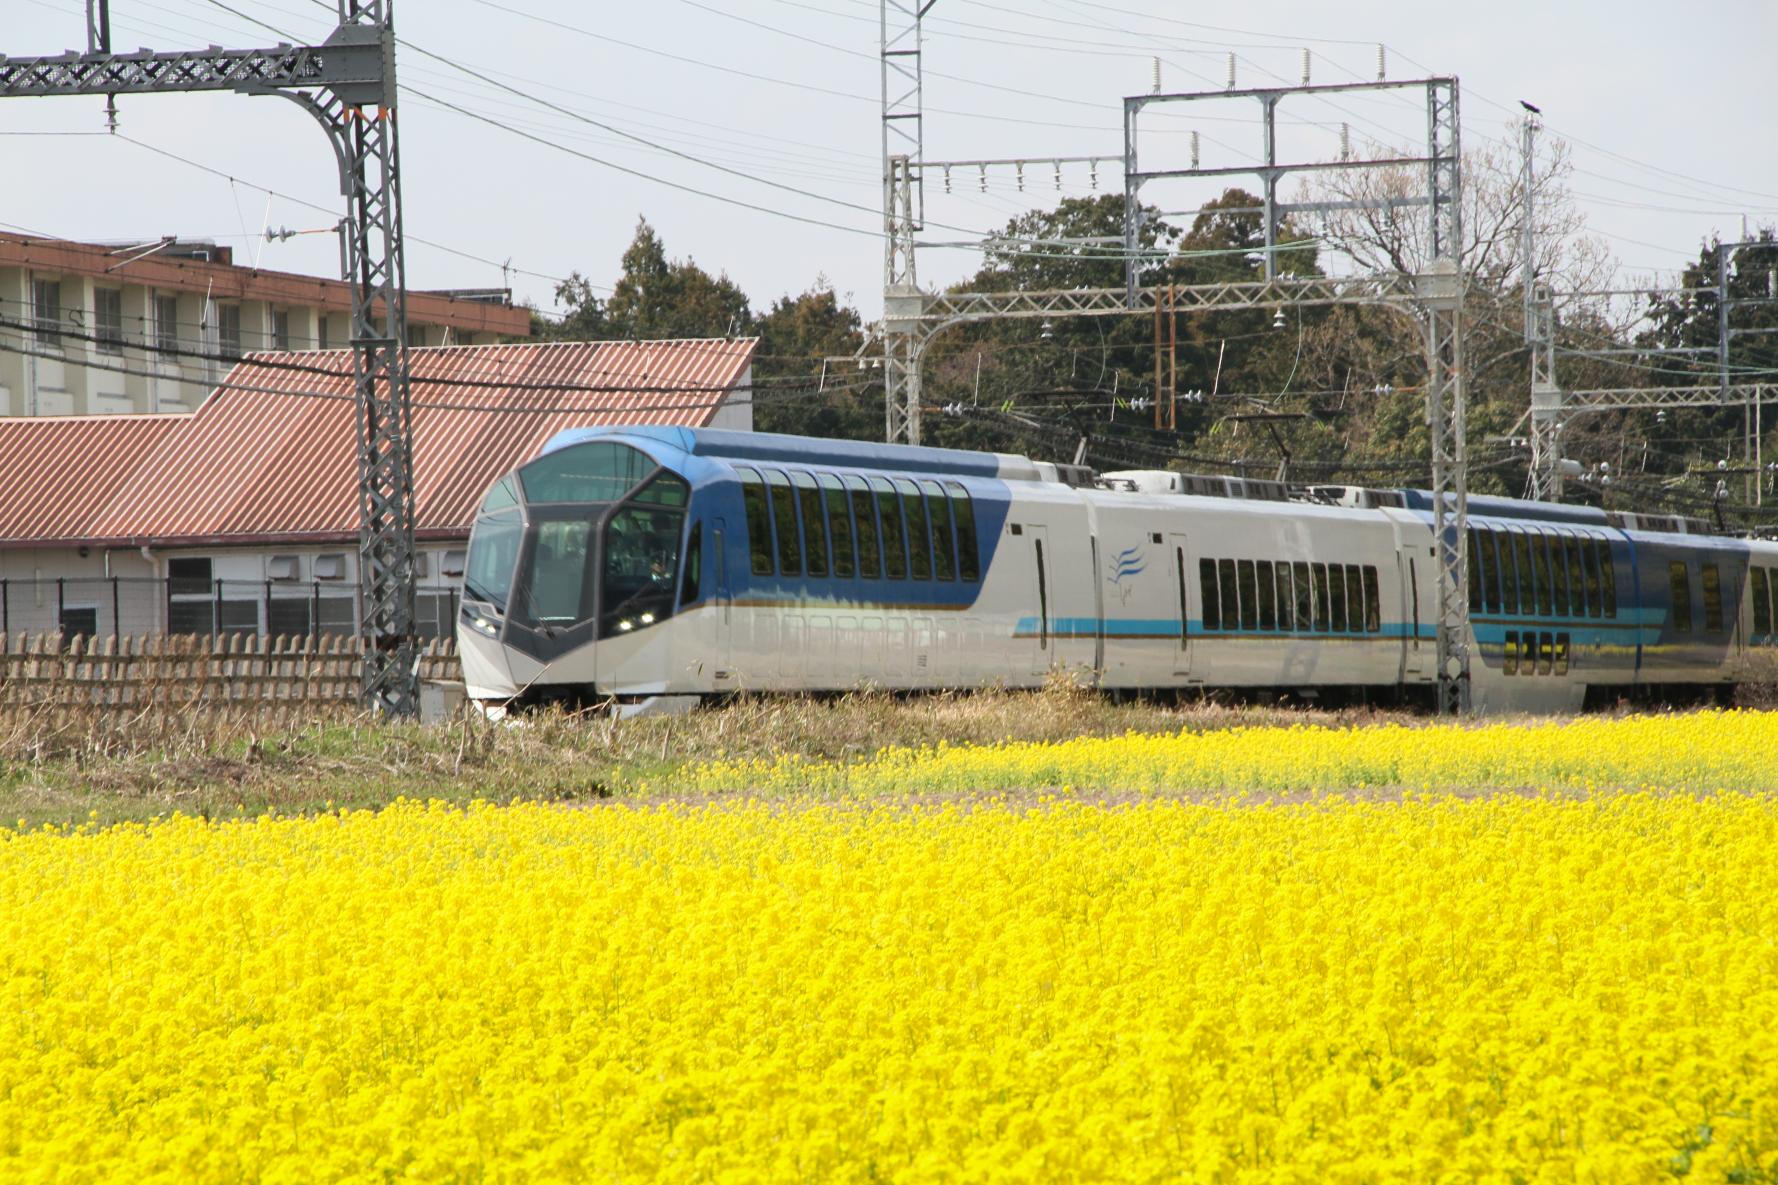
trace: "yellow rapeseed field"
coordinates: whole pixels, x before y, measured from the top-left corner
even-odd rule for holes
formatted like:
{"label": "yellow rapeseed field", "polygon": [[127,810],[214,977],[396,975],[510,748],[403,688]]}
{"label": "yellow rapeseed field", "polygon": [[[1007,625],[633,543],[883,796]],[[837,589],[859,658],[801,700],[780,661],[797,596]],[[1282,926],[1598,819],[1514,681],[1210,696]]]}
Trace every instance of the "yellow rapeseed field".
{"label": "yellow rapeseed field", "polygon": [[677,793],[721,792],[736,789],[828,795],[1048,789],[1179,790],[1288,792],[1392,788],[1463,791],[1478,788],[1648,788],[1666,790],[1766,789],[1778,783],[1778,712],[1736,711],[1611,719],[1597,717],[1482,726],[1389,724],[1347,728],[1313,726],[1242,728],[988,746],[889,747],[861,762],[841,763],[784,755],[775,760],[708,761],[674,773],[661,789]]}
{"label": "yellow rapeseed field", "polygon": [[[1545,771],[1537,793],[1318,795],[1299,801],[1078,793],[920,800],[792,797],[560,807],[399,803],[383,811],[209,823],[190,819],[0,836],[0,1180],[172,1182],[440,1181],[995,1182],[1774,1181],[1778,1173],[1778,806],[1757,791],[1579,790]],[[1250,733],[1220,740],[1244,786],[1273,758],[1294,771],[1347,768]],[[1595,762],[1627,763],[1638,722],[1597,725]],[[1770,724],[1711,715],[1690,738],[1719,746]],[[1449,744],[1501,745],[1535,730],[1444,733]],[[1078,752],[1117,762],[1121,743],[1081,742]],[[1669,755],[1643,753],[1660,777]]]}

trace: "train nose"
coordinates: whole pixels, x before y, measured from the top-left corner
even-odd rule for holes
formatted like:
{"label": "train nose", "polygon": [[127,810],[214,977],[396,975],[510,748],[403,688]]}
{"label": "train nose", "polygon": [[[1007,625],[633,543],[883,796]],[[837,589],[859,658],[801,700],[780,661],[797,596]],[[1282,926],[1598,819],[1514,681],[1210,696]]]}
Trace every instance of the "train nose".
{"label": "train nose", "polygon": [[507,700],[518,694],[520,687],[514,676],[509,659],[509,651],[497,640],[470,629],[460,628],[458,632],[458,646],[466,693],[473,700]]}

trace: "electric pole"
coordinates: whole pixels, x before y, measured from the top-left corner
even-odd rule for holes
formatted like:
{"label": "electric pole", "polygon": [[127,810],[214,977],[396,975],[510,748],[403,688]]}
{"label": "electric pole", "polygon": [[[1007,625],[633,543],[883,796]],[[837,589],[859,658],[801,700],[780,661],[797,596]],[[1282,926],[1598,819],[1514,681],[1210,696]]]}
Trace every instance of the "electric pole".
{"label": "electric pole", "polygon": [[414,634],[414,574],[412,448],[397,128],[393,0],[338,0],[338,25],[320,45],[265,49],[110,53],[106,0],[99,0],[99,21],[89,21],[89,53],[25,59],[0,58],[0,97],[191,93],[213,91],[280,96],[295,102],[319,122],[333,149],[347,211],[341,226],[342,272],[353,291],[352,338],[360,517],[359,577],[362,593],[363,696],[367,705],[391,716],[410,716],[418,709],[417,649]]}

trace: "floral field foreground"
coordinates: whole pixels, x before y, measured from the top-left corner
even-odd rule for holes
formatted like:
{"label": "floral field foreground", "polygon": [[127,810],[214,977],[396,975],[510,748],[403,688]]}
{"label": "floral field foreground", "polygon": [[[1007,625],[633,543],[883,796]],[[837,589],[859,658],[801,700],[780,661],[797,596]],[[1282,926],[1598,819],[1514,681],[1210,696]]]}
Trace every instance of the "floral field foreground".
{"label": "floral field foreground", "polygon": [[211,825],[193,820],[0,838],[0,1179],[12,1181],[1500,1181],[1772,1181],[1778,1167],[1778,809],[1761,796],[1623,794],[1244,805],[1159,799],[1110,805],[1064,800],[902,806],[791,801],[597,808],[428,806]]}
{"label": "floral field foreground", "polygon": [[1052,789],[1136,791],[1255,791],[1277,793],[1388,789],[1468,791],[1480,788],[1723,790],[1764,790],[1778,781],[1778,711],[1710,711],[1691,714],[1508,722],[1480,726],[1387,724],[1353,728],[1314,726],[1237,728],[982,746],[888,747],[861,761],[842,763],[787,755],[774,759],[702,761],[674,771],[653,789],[674,794],[718,793],[742,786],[756,793],[809,793],[830,796]]}

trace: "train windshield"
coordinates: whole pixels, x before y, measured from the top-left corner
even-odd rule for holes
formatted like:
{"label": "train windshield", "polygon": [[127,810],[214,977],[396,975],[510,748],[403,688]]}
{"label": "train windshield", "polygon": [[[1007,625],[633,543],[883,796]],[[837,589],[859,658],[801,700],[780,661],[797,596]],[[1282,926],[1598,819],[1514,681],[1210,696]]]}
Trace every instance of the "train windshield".
{"label": "train windshield", "polygon": [[554,638],[558,631],[596,628],[598,638],[618,636],[664,621],[673,611],[690,490],[687,482],[638,450],[616,442],[597,442],[559,450],[535,460],[495,486],[482,505],[472,535],[465,579],[466,596],[490,605],[515,623]]}
{"label": "train windshield", "polygon": [[480,516],[474,526],[464,576],[464,592],[469,598],[489,604],[503,615],[506,611],[511,580],[523,536],[524,526],[520,512],[515,508]]}
{"label": "train windshield", "polygon": [[652,625],[668,616],[672,610],[689,489],[682,478],[663,472],[610,514],[604,526],[600,567],[599,637],[608,637]]}

